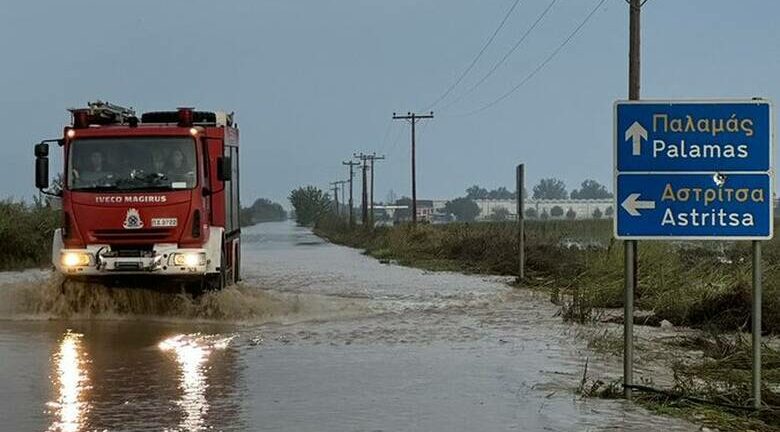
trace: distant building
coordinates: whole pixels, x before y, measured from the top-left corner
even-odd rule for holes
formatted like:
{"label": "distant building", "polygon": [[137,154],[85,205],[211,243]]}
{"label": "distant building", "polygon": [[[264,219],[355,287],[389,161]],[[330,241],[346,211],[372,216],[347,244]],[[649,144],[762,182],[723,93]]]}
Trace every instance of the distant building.
{"label": "distant building", "polygon": [[[576,219],[593,219],[597,214],[602,218],[607,218],[614,213],[614,199],[579,199],[543,200],[525,199],[524,206],[527,219],[542,218],[543,214],[552,219],[565,219],[570,209],[574,214]],[[488,220],[496,209],[501,208],[507,210],[510,219],[517,219],[517,200],[474,199],[481,211],[476,220]],[[444,213],[444,207],[448,200],[433,200],[433,208],[436,213]],[[559,207],[563,213],[559,216],[552,216],[554,207]]]}
{"label": "distant building", "polygon": [[[400,199],[396,201],[394,206],[395,210],[393,215],[393,219],[398,222],[409,221],[411,220],[411,211],[412,203],[410,199]],[[417,200],[417,220],[431,222],[435,212],[433,200]]]}

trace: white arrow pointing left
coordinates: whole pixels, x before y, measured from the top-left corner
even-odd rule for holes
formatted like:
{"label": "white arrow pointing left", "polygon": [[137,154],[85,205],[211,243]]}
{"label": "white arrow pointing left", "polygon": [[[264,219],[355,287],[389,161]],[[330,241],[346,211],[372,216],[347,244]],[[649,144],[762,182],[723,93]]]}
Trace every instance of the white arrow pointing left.
{"label": "white arrow pointing left", "polygon": [[638,210],[645,210],[655,209],[656,203],[653,201],[643,201],[639,200],[641,193],[632,193],[622,202],[621,206],[632,216],[640,216],[641,214]]}

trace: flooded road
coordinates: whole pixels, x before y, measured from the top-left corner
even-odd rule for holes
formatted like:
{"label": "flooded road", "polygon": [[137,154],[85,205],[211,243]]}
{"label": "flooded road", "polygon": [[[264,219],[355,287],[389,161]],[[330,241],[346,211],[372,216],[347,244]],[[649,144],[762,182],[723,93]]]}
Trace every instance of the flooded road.
{"label": "flooded road", "polygon": [[78,286],[61,295],[55,278],[41,271],[0,274],[0,423],[2,430],[100,431],[203,431],[468,431],[479,430],[558,431],[649,430],[686,431],[699,429],[682,421],[658,417],[622,401],[580,399],[575,392],[590,354],[574,327],[562,324],[554,307],[538,294],[509,288],[501,279],[438,273],[381,264],[351,249],[329,244],[287,222],[255,226],[245,230],[243,248],[244,280],[240,286],[194,300],[182,296]]}

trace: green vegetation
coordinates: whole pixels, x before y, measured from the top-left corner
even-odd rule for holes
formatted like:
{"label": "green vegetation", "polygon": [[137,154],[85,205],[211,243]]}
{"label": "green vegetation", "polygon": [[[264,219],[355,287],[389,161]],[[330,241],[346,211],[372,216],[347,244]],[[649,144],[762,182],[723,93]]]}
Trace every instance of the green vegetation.
{"label": "green vegetation", "polygon": [[0,271],[21,269],[30,267],[45,266],[50,262],[52,234],[54,229],[60,226],[60,213],[46,201],[37,199],[31,204],[6,200],[0,202]]}
{"label": "green vegetation", "polygon": [[250,226],[258,223],[279,221],[283,221],[287,219],[287,215],[283,207],[279,204],[263,198],[259,198],[251,206],[242,208],[240,215],[241,226]]}
{"label": "green vegetation", "polygon": [[[665,337],[634,345],[639,357],[656,366],[644,364],[650,370],[667,366],[675,379],[670,389],[659,389],[653,385],[652,378],[640,377],[640,391],[634,391],[634,401],[657,413],[684,418],[711,429],[723,432],[762,431],[780,432],[780,395],[775,384],[780,380],[780,352],[773,346],[763,346],[763,381],[762,398],[766,408],[756,411],[745,406],[751,397],[750,377],[751,373],[751,346],[747,337],[738,333],[703,332],[695,334],[683,333],[673,338]],[[620,378],[608,382],[588,377],[587,363],[577,392],[585,397],[622,398],[622,386]],[[623,339],[622,333],[613,327],[590,337],[589,349],[612,356],[622,355]]]}
{"label": "green vegetation", "polygon": [[569,195],[566,189],[565,183],[561,180],[556,178],[544,178],[535,186],[533,188],[533,199],[567,199]]}
{"label": "green vegetation", "polygon": [[289,199],[294,209],[295,218],[298,224],[304,226],[309,226],[313,225],[325,216],[330,213],[331,209],[334,207],[328,194],[313,186],[298,187],[290,193]]}
{"label": "green vegetation", "polygon": [[471,198],[461,197],[447,202],[443,210],[447,213],[453,214],[460,221],[465,221],[469,222],[474,220],[480,213],[480,208]]}
{"label": "green vegetation", "polygon": [[605,186],[591,179],[587,179],[581,183],[581,188],[572,190],[570,195],[571,199],[605,199],[612,198],[612,194],[607,190]]}

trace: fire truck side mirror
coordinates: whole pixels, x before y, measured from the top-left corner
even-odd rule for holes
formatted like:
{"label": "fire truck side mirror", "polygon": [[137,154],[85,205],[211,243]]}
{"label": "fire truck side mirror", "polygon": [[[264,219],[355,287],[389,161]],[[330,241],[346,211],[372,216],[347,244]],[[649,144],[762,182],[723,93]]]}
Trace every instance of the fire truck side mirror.
{"label": "fire truck side mirror", "polygon": [[49,147],[47,143],[40,143],[35,145],[34,150],[35,151],[35,155],[37,158],[44,157],[48,157],[49,151]]}
{"label": "fire truck side mirror", "polygon": [[36,187],[39,189],[47,189],[49,186],[49,169],[48,148],[48,144],[44,143],[40,143],[35,146],[36,165],[35,168],[35,177]]}
{"label": "fire truck side mirror", "polygon": [[217,158],[217,174],[218,180],[223,181],[228,181],[232,180],[232,173],[231,158],[229,157],[222,156]]}

